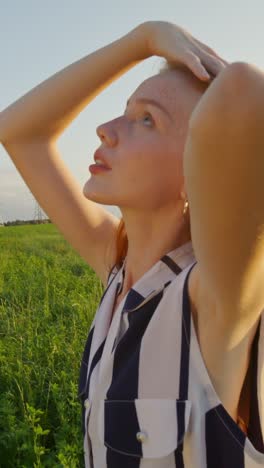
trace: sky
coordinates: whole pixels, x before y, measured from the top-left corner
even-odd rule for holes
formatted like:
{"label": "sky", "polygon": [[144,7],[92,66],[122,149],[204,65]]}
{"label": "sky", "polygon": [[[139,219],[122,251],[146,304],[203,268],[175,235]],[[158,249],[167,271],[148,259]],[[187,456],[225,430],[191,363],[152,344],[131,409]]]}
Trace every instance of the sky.
{"label": "sky", "polygon": [[[186,0],[182,1],[172,0],[110,0],[101,0],[97,2],[90,0],[46,0],[42,2],[34,0],[9,0],[1,4],[0,53],[1,60],[0,87],[0,112],[43,81],[67,66],[121,37],[137,26],[145,21],[168,21],[184,28],[196,38],[208,45],[229,62],[242,61],[254,64],[264,70],[264,35],[263,28],[264,6],[263,0],[213,0]],[[101,124],[123,114],[127,99],[144,80],[157,73],[164,61],[159,56],[153,56],[138,64],[109,86],[82,111],[59,138],[57,145],[64,161],[82,187],[90,177],[88,167],[93,161],[93,153],[101,144],[95,129]],[[37,206],[34,196],[13,163],[10,156],[0,143],[0,223],[17,219],[34,219]],[[121,215],[117,207],[107,206],[115,215]]]}

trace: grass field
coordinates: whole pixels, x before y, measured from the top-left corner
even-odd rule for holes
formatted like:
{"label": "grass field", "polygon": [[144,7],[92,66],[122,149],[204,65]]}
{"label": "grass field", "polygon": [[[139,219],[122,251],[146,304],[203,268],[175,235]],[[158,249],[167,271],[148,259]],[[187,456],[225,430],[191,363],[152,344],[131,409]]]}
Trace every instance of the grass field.
{"label": "grass field", "polygon": [[67,467],[71,468],[83,467],[83,443],[81,429],[81,407],[77,395],[80,361],[89,328],[103,291],[102,285],[92,270],[69,245],[53,224],[0,227],[0,468]]}

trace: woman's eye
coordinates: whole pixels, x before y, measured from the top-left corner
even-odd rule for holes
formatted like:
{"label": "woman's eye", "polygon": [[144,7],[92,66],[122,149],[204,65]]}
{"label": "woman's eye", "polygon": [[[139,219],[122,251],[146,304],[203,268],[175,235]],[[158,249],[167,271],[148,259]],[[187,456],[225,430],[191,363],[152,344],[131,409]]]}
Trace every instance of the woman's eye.
{"label": "woman's eye", "polygon": [[[142,120],[148,119],[150,123],[151,122],[153,124],[154,124],[154,120],[151,114],[147,112],[144,112],[142,115],[141,112],[139,116],[141,121]],[[127,116],[128,116],[125,111],[124,115]],[[135,119],[138,120],[138,117]],[[143,115],[143,117],[140,116]]]}
{"label": "woman's eye", "polygon": [[153,124],[153,120],[151,114],[147,113],[146,112],[143,116],[143,120],[147,118],[148,120],[149,118],[149,122],[150,120]]}

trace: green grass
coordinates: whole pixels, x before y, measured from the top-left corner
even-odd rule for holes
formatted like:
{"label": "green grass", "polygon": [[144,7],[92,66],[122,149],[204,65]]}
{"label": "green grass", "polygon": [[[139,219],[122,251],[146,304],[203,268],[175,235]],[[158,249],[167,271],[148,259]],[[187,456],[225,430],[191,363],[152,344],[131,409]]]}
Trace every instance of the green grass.
{"label": "green grass", "polygon": [[65,467],[83,467],[83,442],[81,430],[81,406],[77,396],[80,361],[89,328],[103,291],[102,284],[91,269],[70,246],[53,224],[0,227],[0,468]]}

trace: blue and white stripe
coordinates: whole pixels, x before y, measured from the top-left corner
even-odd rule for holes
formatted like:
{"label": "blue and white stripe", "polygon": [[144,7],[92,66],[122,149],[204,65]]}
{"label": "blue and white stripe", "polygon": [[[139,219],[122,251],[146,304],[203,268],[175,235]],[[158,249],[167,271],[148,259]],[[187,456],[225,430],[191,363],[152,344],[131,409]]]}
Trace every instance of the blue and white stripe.
{"label": "blue and white stripe", "polygon": [[188,279],[195,262],[191,241],[164,256],[133,285],[116,310],[110,327],[111,316],[116,293],[122,287],[124,264],[119,270],[113,269],[108,279],[108,284],[95,315],[88,337],[81,366],[79,392],[83,407],[83,421],[85,464],[86,468],[258,468],[264,465],[264,448],[263,444],[264,422],[264,320],[262,315],[253,348],[254,370],[250,426],[247,438],[224,408],[214,389],[202,357],[192,318],[188,290]]}

